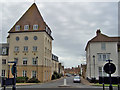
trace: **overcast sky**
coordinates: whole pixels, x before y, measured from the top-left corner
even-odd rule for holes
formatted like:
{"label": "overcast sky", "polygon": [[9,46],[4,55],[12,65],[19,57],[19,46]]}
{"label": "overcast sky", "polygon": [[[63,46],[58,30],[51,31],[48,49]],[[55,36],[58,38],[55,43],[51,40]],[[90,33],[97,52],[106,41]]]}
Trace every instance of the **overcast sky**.
{"label": "overcast sky", "polygon": [[[52,2],[48,2],[47,0],[43,1],[44,0],[36,0],[36,3],[39,10],[46,23],[48,24],[52,31],[52,35],[54,39],[53,44],[53,53],[59,57],[59,61],[63,63],[65,67],[70,67],[79,65],[83,63],[85,63],[85,48],[88,41],[95,36],[97,28],[100,28],[102,33],[103,33],[109,36],[118,36],[118,3],[111,0],[109,0],[113,2],[94,2],[83,2],[76,1],[78,2],[74,2],[71,0],[67,0],[66,2],[57,0],[59,2],[56,2],[52,0]],[[0,37],[3,39],[0,39],[0,43],[4,42],[5,44],[8,33],[7,33],[10,29],[26,11],[29,7],[33,4],[34,0],[5,0],[0,2]]]}

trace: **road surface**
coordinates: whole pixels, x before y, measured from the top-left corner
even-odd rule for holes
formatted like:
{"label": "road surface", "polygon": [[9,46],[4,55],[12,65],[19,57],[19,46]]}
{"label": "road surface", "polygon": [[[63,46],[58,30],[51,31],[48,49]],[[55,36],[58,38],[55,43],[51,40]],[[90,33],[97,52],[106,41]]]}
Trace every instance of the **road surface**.
{"label": "road surface", "polygon": [[[35,89],[38,89],[38,88],[53,88],[54,89],[54,88],[61,88],[61,87],[59,87],[59,86],[64,84],[64,78],[55,81],[51,81],[46,83],[36,84],[35,85],[23,85],[23,86],[17,86],[17,90],[26,90],[27,89],[28,90],[29,87],[29,90],[33,90],[33,89],[35,90]],[[74,77],[72,76],[71,77],[66,77],[67,85],[69,85],[70,87],[67,87],[67,88],[75,88],[76,89],[82,88],[80,90],[88,90],[89,87],[89,90],[96,90],[97,89],[97,90],[103,90],[102,87],[99,87],[99,86],[89,86],[89,85],[83,85],[82,83],[73,83],[73,79]],[[115,88],[113,90],[117,90],[117,88]],[[9,89],[10,87],[6,89],[8,90],[8,89],[11,90],[11,89]],[[106,89],[105,90],[109,90],[108,88]],[[66,88],[66,87],[62,87],[62,88]]]}

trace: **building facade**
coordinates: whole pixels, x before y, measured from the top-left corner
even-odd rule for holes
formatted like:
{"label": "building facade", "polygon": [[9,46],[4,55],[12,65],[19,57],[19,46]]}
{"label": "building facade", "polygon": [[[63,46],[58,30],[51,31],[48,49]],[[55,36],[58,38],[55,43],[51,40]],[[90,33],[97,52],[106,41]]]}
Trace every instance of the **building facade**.
{"label": "building facade", "polygon": [[54,71],[55,72],[60,73],[58,72],[59,68],[59,64],[58,57],[56,55],[52,54],[52,75]]}
{"label": "building facade", "polygon": [[[53,39],[51,35],[52,32],[48,25],[46,24],[41,15],[35,3],[34,2],[31,6],[9,31],[9,34],[7,38],[7,44],[9,48],[9,51],[6,57],[2,55],[2,60],[5,59],[7,60],[5,61],[16,61],[17,63],[17,77],[21,77],[36,78],[42,82],[45,82],[51,80],[51,77],[53,73],[53,67],[52,62],[53,64],[52,55],[52,41]],[[6,68],[2,70],[6,70],[6,74],[3,76],[6,76],[13,77],[10,70],[10,72],[11,73],[7,73],[9,70],[8,71],[8,66],[12,67],[12,64],[10,64],[5,67],[4,66],[1,68]],[[54,61],[55,65],[59,66],[58,65],[58,61]],[[55,70],[56,69],[58,67],[54,67]]]}
{"label": "building facade", "polygon": [[8,75],[8,62],[9,48],[9,44],[7,44],[3,43],[5,44],[0,44],[0,73],[1,75],[0,76],[3,77],[7,77]]}
{"label": "building facade", "polygon": [[78,67],[66,68],[65,70],[65,74],[68,73],[74,75],[80,75],[81,73],[81,68],[78,64]]}
{"label": "building facade", "polygon": [[86,78],[86,64],[81,64],[81,76],[84,78]]}
{"label": "building facade", "polygon": [[96,80],[99,80],[99,76],[107,76],[109,75],[105,73],[103,69],[103,68],[105,64],[106,62],[107,64],[106,60],[113,60],[112,63],[114,63],[116,66],[116,71],[113,75],[112,73],[112,76],[119,76],[119,65],[120,63],[118,58],[119,54],[118,50],[119,44],[118,46],[118,41],[120,38],[120,37],[110,37],[104,34],[102,34],[100,30],[97,30],[96,35],[96,36],[89,41],[88,41],[85,51],[86,49],[86,60],[87,66],[86,75],[87,79],[92,80],[94,78],[96,78]]}

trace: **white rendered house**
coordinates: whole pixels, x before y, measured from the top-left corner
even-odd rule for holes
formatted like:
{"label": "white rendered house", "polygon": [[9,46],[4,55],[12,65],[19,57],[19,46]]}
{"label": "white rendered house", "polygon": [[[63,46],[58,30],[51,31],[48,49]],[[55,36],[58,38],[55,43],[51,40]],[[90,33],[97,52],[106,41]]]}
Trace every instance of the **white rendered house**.
{"label": "white rendered house", "polygon": [[106,63],[108,63],[105,61],[109,59],[114,61],[111,62],[114,63],[116,66],[116,72],[113,74],[111,75],[116,77],[120,75],[120,71],[119,69],[120,65],[119,58],[118,59],[120,52],[119,54],[120,50],[119,48],[120,48],[118,41],[120,38],[120,37],[110,37],[106,35],[102,34],[100,30],[97,30],[96,35],[96,36],[89,41],[88,42],[85,50],[86,52],[86,61],[87,65],[86,76],[87,79],[92,80],[94,78],[96,78],[96,80],[99,80],[99,76],[107,76],[109,75],[105,73],[103,69],[103,68],[105,64]]}

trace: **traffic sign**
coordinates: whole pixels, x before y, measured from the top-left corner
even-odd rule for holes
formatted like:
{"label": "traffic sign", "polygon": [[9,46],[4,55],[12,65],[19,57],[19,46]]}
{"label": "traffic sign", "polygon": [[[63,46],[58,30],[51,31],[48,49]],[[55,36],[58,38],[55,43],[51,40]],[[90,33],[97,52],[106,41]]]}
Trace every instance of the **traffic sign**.
{"label": "traffic sign", "polygon": [[13,77],[17,72],[16,65],[17,64],[14,64],[11,69]]}
{"label": "traffic sign", "polygon": [[112,63],[108,63],[104,65],[104,70],[107,74],[111,74],[115,73],[116,70],[116,66]]}
{"label": "traffic sign", "polygon": [[1,85],[3,88],[4,84],[6,86],[13,85],[13,82],[14,78],[2,78],[2,82]]}

